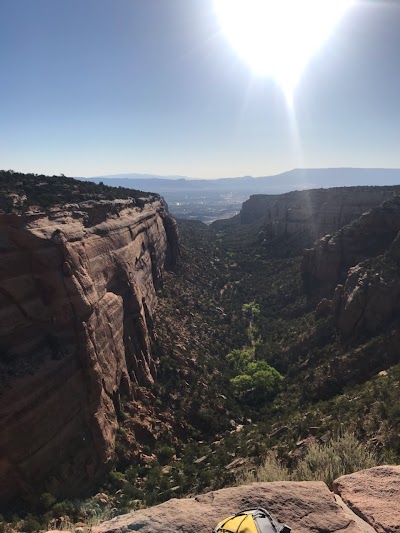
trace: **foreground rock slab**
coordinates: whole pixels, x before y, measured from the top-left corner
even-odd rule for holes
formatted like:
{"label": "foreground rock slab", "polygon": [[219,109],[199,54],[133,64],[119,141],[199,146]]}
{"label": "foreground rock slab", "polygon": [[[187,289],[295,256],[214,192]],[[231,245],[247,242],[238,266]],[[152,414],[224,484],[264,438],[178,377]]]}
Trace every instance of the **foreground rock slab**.
{"label": "foreground rock slab", "polygon": [[117,517],[91,529],[92,533],[121,533],[131,531],[139,531],[143,533],[158,533],[162,531],[171,531],[183,533],[210,533],[221,519],[243,509],[255,507],[266,507],[276,519],[287,524],[296,533],[318,532],[323,533],[339,532],[344,533],[360,533],[361,531],[352,519],[335,501],[333,495],[323,482],[273,482],[271,483],[254,483],[243,486],[223,489],[188,499],[174,499],[157,506]]}
{"label": "foreground rock slab", "polygon": [[400,466],[380,466],[341,477],[334,482],[334,490],[352,510],[374,528],[377,533],[396,533],[400,532]]}

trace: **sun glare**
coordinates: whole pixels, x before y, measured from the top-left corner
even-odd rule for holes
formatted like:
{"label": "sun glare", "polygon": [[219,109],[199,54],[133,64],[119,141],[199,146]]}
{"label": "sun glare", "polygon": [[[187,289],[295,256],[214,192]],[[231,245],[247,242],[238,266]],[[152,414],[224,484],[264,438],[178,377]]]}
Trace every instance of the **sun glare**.
{"label": "sun glare", "polygon": [[287,100],[291,105],[294,91],[305,67],[312,56],[332,32],[336,24],[353,2],[353,0],[215,0],[215,8],[222,30],[241,58],[248,63],[255,74],[274,78],[280,84]]}

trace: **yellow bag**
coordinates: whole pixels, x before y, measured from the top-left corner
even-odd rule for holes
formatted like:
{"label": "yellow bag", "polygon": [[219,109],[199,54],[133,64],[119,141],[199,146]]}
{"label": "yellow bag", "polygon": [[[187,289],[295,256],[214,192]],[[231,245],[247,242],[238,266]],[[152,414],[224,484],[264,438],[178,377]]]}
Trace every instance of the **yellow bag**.
{"label": "yellow bag", "polygon": [[213,533],[290,533],[292,529],[287,526],[276,522],[268,512],[265,509],[260,508],[241,511],[221,521],[215,528]]}

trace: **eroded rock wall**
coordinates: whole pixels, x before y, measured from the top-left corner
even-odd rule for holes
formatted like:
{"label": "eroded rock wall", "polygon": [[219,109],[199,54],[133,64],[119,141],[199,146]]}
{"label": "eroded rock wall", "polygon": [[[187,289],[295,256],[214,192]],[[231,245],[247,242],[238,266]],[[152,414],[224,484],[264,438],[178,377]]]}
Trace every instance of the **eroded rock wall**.
{"label": "eroded rock wall", "polygon": [[368,258],[377,256],[385,252],[394,240],[400,229],[400,197],[395,197],[366,213],[353,222],[347,225],[332,235],[328,234],[315,243],[314,247],[305,251],[302,266],[302,272],[306,288],[312,291],[322,287],[327,291],[335,287],[337,283],[344,280],[350,267],[354,266]]}
{"label": "eroded rock wall", "polygon": [[296,191],[280,195],[253,195],[243,204],[240,216],[242,225],[259,221],[263,222],[268,233],[277,237],[286,237],[294,235],[310,244],[320,237],[337,230],[392,196],[396,187],[343,187],[328,189],[317,189],[302,191]]}
{"label": "eroded rock wall", "polygon": [[46,213],[21,216],[0,215],[0,469],[0,501],[39,490],[67,496],[81,492],[107,471],[113,461],[115,439],[121,396],[133,397],[136,386],[146,386],[154,381],[155,366],[151,351],[152,315],[156,301],[156,291],[161,286],[165,266],[172,266],[177,257],[179,248],[176,227],[159,197],[155,196],[144,202],[130,200],[72,205],[52,209]]}
{"label": "eroded rock wall", "polygon": [[302,273],[305,287],[309,294],[315,297],[326,296],[317,307],[317,315],[333,313],[337,329],[342,338],[348,339],[363,335],[377,334],[397,317],[400,310],[400,197],[394,197],[373,209],[332,235],[327,235],[315,243],[313,248],[305,250],[302,265]]}

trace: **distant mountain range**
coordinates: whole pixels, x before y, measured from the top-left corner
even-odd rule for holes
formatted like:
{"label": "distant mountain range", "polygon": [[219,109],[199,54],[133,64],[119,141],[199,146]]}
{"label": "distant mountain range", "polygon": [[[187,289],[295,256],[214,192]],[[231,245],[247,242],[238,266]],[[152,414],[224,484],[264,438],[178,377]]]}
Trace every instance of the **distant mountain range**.
{"label": "distant mountain range", "polygon": [[189,192],[199,191],[221,193],[233,192],[245,194],[249,196],[253,194],[278,194],[295,190],[318,188],[365,185],[389,185],[400,184],[400,169],[350,168],[323,168],[319,169],[294,169],[274,176],[254,177],[248,176],[232,178],[208,179],[195,179],[179,176],[164,176],[141,174],[125,174],[106,176],[99,176],[87,179],[97,183],[101,181],[108,185],[127,187],[165,194],[169,192]]}
{"label": "distant mountain range", "polygon": [[118,186],[157,193],[163,196],[167,202],[171,213],[177,218],[196,219],[208,223],[218,219],[231,217],[238,213],[243,202],[252,195],[259,194],[280,194],[297,190],[351,186],[384,185],[395,185],[400,184],[400,169],[325,168],[323,169],[296,169],[276,175],[255,178],[250,176],[231,178],[209,179],[194,179],[178,176],[163,176],[136,174],[125,174],[110,176],[99,176],[88,179],[97,183],[102,182],[107,185]]}

